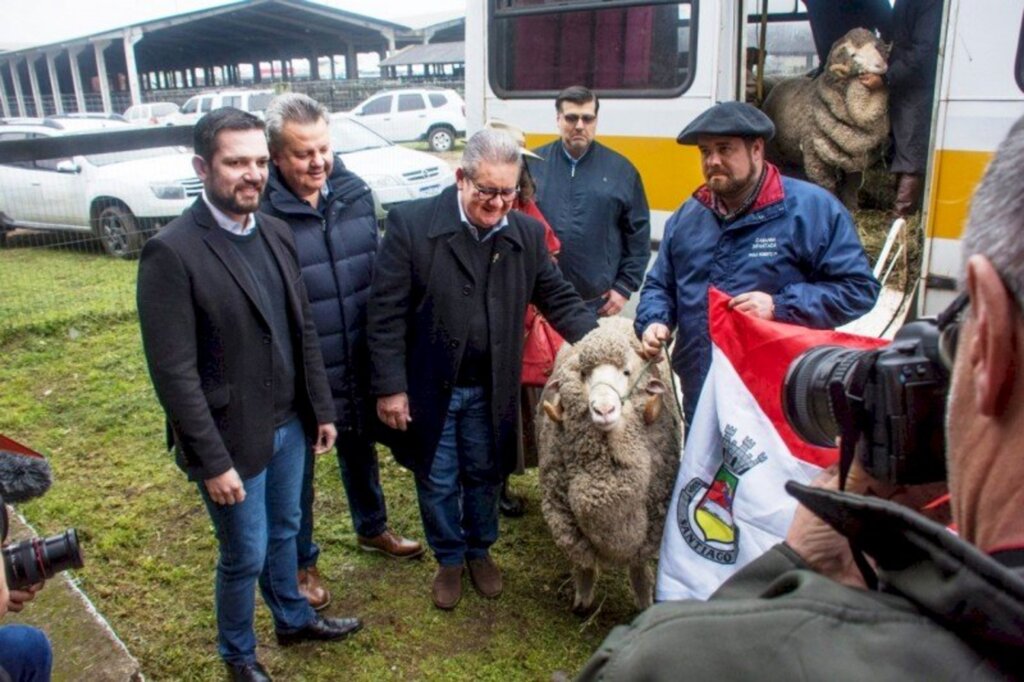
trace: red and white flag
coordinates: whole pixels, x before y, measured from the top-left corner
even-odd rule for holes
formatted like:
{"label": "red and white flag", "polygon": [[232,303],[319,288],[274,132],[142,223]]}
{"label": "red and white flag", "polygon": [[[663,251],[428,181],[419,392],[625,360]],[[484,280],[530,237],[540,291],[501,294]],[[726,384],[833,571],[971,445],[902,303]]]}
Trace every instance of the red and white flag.
{"label": "red and white flag", "polygon": [[785,481],[810,482],[826,467],[837,461],[839,450],[808,445],[792,429],[784,416],[782,402],[782,385],[791,361],[809,348],[826,344],[868,349],[885,345],[886,341],[827,330],[813,330],[798,326],[761,320],[727,308],[731,297],[713,288],[709,292],[709,323],[713,358],[689,430],[666,522],[659,560],[656,600],[705,599],[737,570],[785,538],[797,504],[784,490]]}

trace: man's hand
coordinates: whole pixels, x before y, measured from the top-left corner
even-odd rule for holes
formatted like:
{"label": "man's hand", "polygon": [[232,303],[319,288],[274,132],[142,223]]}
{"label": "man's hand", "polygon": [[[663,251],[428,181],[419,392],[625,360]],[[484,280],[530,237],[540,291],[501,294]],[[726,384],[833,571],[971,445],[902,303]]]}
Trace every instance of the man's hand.
{"label": "man's hand", "polygon": [[409,409],[407,392],[379,397],[377,401],[377,410],[378,418],[388,427],[401,431],[406,431],[408,423],[412,421]]}
{"label": "man's hand", "polygon": [[870,92],[880,88],[885,84],[881,76],[877,74],[866,73],[860,75],[858,78],[859,82],[866,87]]}
{"label": "man's hand", "polygon": [[313,448],[313,454],[319,455],[329,451],[334,446],[337,436],[337,430],[333,423],[318,424],[317,438]]}
{"label": "man's hand", "polygon": [[22,611],[26,603],[33,600],[35,596],[43,587],[45,583],[41,582],[31,586],[24,590],[10,590],[7,602],[7,607],[10,612],[18,612]]}
{"label": "man's hand", "polygon": [[246,494],[242,481],[233,467],[227,471],[217,476],[204,481],[209,496],[217,505],[232,505],[244,501]]}
{"label": "man's hand", "polygon": [[671,337],[671,330],[665,325],[661,323],[652,323],[647,327],[643,333],[641,341],[643,355],[647,358],[650,359],[658,355],[667,344]]}
{"label": "man's hand", "polygon": [[604,294],[605,303],[598,311],[598,316],[613,316],[619,313],[627,303],[628,299],[615,290],[611,289]]}
{"label": "man's hand", "polygon": [[740,294],[731,299],[728,305],[729,309],[734,309],[759,319],[770,320],[774,319],[774,303],[771,295],[758,291],[753,291]]}

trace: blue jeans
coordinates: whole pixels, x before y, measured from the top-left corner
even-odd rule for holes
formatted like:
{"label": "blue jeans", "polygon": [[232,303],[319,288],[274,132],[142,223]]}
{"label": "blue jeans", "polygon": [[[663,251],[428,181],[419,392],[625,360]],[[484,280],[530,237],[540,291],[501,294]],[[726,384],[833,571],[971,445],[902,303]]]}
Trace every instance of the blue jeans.
{"label": "blue jeans", "polygon": [[501,479],[493,449],[490,404],[486,389],[479,387],[456,387],[453,391],[441,436],[428,477],[416,476],[419,507],[427,540],[440,565],[461,565],[465,560],[483,557],[498,537],[498,501]]}
{"label": "blue jeans", "polygon": [[264,601],[271,610],[277,632],[294,632],[314,621],[315,613],[298,591],[296,571],[296,537],[299,528],[301,484],[304,458],[308,445],[301,422],[295,418],[274,430],[273,456],[264,471],[244,481],[246,496],[243,502],[232,505],[218,505],[211,500],[203,483],[199,482],[199,488],[215,528],[220,552],[216,573],[215,591],[219,654],[228,663],[253,663],[256,659],[256,639],[253,627],[257,578]]}
{"label": "blue jeans", "polygon": [[[375,444],[351,430],[339,431],[337,453],[342,481],[356,533],[362,538],[373,538],[387,530],[387,514],[384,496],[380,481],[379,467]],[[314,521],[313,516],[315,459],[311,449],[307,449],[303,475],[302,504],[302,516],[297,540],[298,568],[306,568],[316,565],[320,550],[312,538]]]}
{"label": "blue jeans", "polygon": [[42,631],[30,626],[16,624],[0,627],[0,669],[8,675],[13,682],[48,682],[51,678],[52,652],[50,644],[46,636]]}

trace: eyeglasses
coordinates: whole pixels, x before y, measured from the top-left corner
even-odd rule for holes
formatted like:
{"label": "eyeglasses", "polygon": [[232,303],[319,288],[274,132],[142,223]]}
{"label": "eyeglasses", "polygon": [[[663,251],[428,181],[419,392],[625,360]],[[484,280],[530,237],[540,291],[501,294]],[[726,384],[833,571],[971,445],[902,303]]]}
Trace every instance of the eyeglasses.
{"label": "eyeglasses", "polygon": [[503,202],[511,202],[519,193],[521,187],[506,188],[482,187],[476,184],[474,180],[469,180],[478,195],[486,201],[490,201],[499,196]]}
{"label": "eyeglasses", "polygon": [[942,312],[937,316],[936,321],[939,333],[938,350],[940,359],[947,370],[951,370],[954,364],[958,341],[959,331],[963,318],[963,314],[969,304],[969,297],[966,291],[960,293],[954,301]]}
{"label": "eyeglasses", "polygon": [[582,120],[585,125],[590,125],[596,121],[597,116],[593,114],[580,114],[571,113],[561,115],[565,121],[571,125],[575,125]]}

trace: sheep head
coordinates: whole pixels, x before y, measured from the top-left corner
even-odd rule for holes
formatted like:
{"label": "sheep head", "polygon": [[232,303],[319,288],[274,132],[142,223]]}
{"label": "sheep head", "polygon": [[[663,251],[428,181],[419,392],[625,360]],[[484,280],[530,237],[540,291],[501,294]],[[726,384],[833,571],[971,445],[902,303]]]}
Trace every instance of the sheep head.
{"label": "sheep head", "polygon": [[884,74],[887,70],[888,50],[883,42],[870,31],[862,28],[855,28],[836,41],[830,51],[827,62],[827,73],[839,80],[852,79],[864,74]]}

